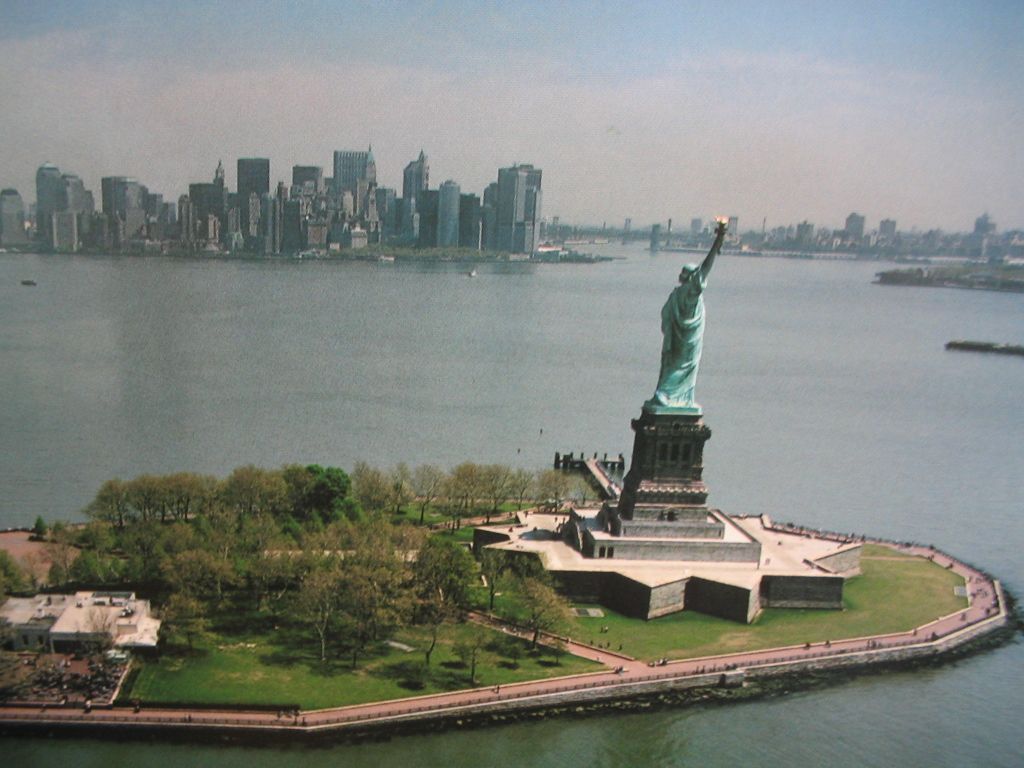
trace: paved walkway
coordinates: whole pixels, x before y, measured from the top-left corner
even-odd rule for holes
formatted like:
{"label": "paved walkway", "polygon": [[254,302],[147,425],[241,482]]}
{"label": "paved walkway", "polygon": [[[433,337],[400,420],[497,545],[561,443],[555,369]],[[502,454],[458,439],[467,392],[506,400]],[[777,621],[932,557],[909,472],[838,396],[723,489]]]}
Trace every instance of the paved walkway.
{"label": "paved walkway", "polygon": [[[505,702],[530,700],[540,706],[547,695],[604,687],[611,695],[618,686],[685,678],[698,679],[706,674],[710,685],[724,672],[842,656],[855,653],[883,656],[892,649],[925,644],[979,624],[1005,617],[1005,604],[998,584],[981,572],[942,553],[920,546],[901,546],[898,551],[930,558],[964,577],[970,602],[970,607],[907,632],[676,661],[654,666],[624,655],[563,638],[559,640],[571,654],[603,663],[607,668],[599,672],[328,709],[285,714],[280,713],[231,710],[175,710],[144,706],[138,713],[126,707],[96,708],[86,714],[80,709],[52,709],[24,706],[0,707],[0,721],[119,723],[143,726],[174,725],[182,727],[259,728],[274,730],[314,731],[348,725],[448,711],[452,712]],[[530,634],[487,615],[472,614],[471,619],[526,638]],[[542,634],[542,641],[552,642],[552,638]]]}

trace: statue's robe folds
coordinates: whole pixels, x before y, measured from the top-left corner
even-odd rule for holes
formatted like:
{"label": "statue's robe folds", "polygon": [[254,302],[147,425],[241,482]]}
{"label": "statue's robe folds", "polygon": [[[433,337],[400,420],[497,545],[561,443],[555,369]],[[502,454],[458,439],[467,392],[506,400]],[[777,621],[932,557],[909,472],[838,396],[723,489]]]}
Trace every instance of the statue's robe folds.
{"label": "statue's robe folds", "polygon": [[704,274],[699,268],[693,267],[687,280],[674,289],[662,309],[662,321],[663,343],[659,379],[655,393],[649,404],[655,406],[689,408],[695,407],[694,390],[701,356],[705,321],[704,305],[702,296],[706,283]]}

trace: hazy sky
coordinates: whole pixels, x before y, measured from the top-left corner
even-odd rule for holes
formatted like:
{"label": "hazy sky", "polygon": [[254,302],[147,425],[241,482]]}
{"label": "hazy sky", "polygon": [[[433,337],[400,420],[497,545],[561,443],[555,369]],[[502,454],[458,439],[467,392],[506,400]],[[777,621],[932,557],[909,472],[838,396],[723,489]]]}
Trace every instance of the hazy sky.
{"label": "hazy sky", "polygon": [[233,189],[237,156],[269,156],[272,180],[289,180],[292,164],[331,165],[332,150],[374,148],[380,184],[401,188],[401,168],[423,148],[431,161],[431,187],[451,177],[467,191],[481,192],[500,166],[529,161],[543,169],[544,214],[575,222],[642,223],[737,213],[743,228],[808,220],[835,228],[855,209],[875,228],[881,217],[897,218],[900,228],[970,229],[976,216],[987,209],[1001,229],[1024,227],[1024,2],[675,2],[653,3],[325,2],[317,3],[71,2],[0,0],[0,186],[13,186],[34,201],[34,169],[47,160],[81,176],[98,197],[102,175],[131,175],[173,200],[193,181],[208,180],[222,158]]}

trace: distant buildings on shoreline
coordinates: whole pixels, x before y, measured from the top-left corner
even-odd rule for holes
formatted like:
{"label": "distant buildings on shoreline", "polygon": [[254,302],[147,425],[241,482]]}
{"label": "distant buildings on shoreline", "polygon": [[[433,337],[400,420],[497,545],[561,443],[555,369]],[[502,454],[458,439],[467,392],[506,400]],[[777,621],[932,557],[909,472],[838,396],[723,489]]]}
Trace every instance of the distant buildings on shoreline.
{"label": "distant buildings on shoreline", "polygon": [[[542,170],[526,163],[498,169],[497,176],[478,196],[450,178],[431,190],[429,160],[423,151],[404,168],[401,190],[380,185],[372,147],[362,150],[335,150],[328,178],[319,165],[292,165],[290,185],[282,180],[274,184],[270,158],[237,158],[236,190],[227,188],[223,164],[219,161],[209,181],[190,182],[187,193],[169,201],[128,175],[102,177],[99,205],[80,178],[46,162],[37,169],[34,206],[13,188],[0,190],[0,247],[65,253],[104,252],[288,255],[309,252],[324,254],[356,250],[371,245],[506,252],[511,257],[531,258],[542,243],[563,244],[578,240],[611,239],[648,242],[651,249],[705,248],[711,239],[714,219],[690,218],[688,227],[673,228],[673,220],[641,227],[628,217],[621,228],[568,225],[542,216]],[[941,254],[994,261],[1024,257],[1024,232],[999,232],[987,213],[978,218],[971,233],[899,231],[895,219],[884,218],[872,229],[864,215],[852,211],[841,230],[818,227],[807,220],[791,225],[740,230],[738,217],[730,216],[727,246],[748,251],[851,254],[868,257],[917,257]]]}
{"label": "distant buildings on shoreline", "polygon": [[447,180],[436,189],[429,188],[429,160],[423,151],[404,168],[402,191],[379,185],[372,147],[365,151],[335,150],[331,176],[325,177],[322,165],[294,165],[291,170],[291,185],[279,180],[272,188],[271,159],[255,157],[237,158],[236,190],[227,188],[223,164],[219,161],[210,181],[193,182],[176,202],[167,201],[134,178],[123,176],[102,177],[100,209],[79,178],[45,162],[36,173],[36,205],[27,207],[18,191],[6,188],[0,197],[0,246],[60,252],[149,252],[231,253],[267,255],[338,252],[378,244],[425,248],[438,247],[498,251],[525,258],[532,257],[541,241],[541,169],[524,163],[501,168],[482,196],[464,191],[455,180]]}

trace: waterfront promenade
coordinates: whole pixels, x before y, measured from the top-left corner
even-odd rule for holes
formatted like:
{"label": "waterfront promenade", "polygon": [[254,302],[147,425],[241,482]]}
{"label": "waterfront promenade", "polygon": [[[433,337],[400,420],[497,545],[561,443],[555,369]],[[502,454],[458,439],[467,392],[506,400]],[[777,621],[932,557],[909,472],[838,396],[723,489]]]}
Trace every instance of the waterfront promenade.
{"label": "waterfront promenade", "polygon": [[[747,680],[789,673],[900,662],[937,656],[1007,624],[1011,617],[999,582],[983,572],[929,547],[878,542],[894,548],[894,557],[904,553],[928,558],[964,577],[969,607],[905,632],[666,662],[646,662],[573,640],[542,635],[542,643],[561,643],[568,653],[603,664],[606,669],[588,674],[450,692],[336,708],[285,713],[236,709],[192,709],[149,707],[95,706],[91,709],[13,705],[0,708],[0,724],[37,726],[112,727],[126,729],[196,729],[228,732],[249,731],[308,733],[398,727],[403,723],[506,713],[614,699],[680,689],[737,685]],[[470,614],[469,618],[527,638],[528,632],[484,614]]]}

